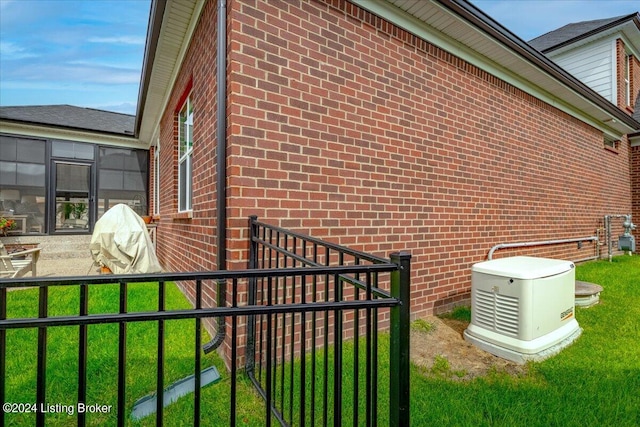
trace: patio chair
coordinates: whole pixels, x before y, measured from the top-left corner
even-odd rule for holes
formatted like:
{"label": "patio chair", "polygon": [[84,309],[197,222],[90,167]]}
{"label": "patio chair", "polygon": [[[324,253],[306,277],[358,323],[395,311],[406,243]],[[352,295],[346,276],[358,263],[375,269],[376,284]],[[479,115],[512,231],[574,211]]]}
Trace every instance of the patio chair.
{"label": "patio chair", "polygon": [[40,254],[41,248],[37,248],[25,250],[8,254],[4,245],[0,241],[0,278],[15,278],[23,276],[30,270],[33,276],[36,277],[36,266]]}

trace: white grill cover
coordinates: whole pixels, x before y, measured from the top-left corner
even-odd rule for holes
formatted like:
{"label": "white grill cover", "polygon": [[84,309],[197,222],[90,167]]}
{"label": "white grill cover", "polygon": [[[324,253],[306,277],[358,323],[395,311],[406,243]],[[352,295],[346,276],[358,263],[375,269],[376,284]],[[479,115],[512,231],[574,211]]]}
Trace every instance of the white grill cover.
{"label": "white grill cover", "polygon": [[96,222],[90,245],[90,251],[95,262],[100,265],[108,267],[114,274],[131,273],[156,273],[162,271],[154,251],[154,247],[144,222],[130,207],[124,204],[117,204],[110,209]]}

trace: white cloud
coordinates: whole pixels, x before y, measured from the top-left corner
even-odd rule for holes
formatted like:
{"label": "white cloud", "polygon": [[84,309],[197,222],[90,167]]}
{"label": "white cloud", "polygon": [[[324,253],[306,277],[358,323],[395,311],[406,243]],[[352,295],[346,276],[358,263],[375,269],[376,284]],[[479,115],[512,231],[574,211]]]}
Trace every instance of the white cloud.
{"label": "white cloud", "polygon": [[119,36],[115,37],[90,37],[87,42],[94,43],[120,44],[137,45],[145,45],[145,39],[141,37],[127,36]]}
{"label": "white cloud", "polygon": [[125,104],[135,105],[140,78],[150,0],[0,0],[0,101],[3,105],[48,104],[96,105],[96,108],[133,112],[135,108]]}
{"label": "white cloud", "polygon": [[12,84],[18,84],[22,82],[29,84],[40,82],[44,85],[51,87],[58,87],[62,85],[75,86],[81,84],[95,84],[108,86],[119,85],[138,85],[140,80],[140,71],[135,69],[84,63],[50,63],[48,64],[40,64],[36,67],[28,65],[13,69],[11,73],[4,73],[2,84],[3,88],[8,88]]}
{"label": "white cloud", "polygon": [[23,48],[15,43],[11,42],[4,41],[0,41],[0,55],[3,60],[12,60],[23,59],[38,56],[30,52],[27,49]]}

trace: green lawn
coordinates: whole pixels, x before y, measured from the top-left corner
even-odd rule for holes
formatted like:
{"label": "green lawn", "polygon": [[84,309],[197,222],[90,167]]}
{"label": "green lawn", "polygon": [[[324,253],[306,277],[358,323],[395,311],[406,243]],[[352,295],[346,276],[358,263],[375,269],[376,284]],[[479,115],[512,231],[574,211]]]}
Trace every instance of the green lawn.
{"label": "green lawn", "polygon": [[[112,405],[113,410],[107,414],[87,414],[88,426],[115,425],[117,398],[117,352],[118,326],[114,324],[90,325],[88,331],[88,376],[87,404]],[[47,344],[47,404],[73,405],[77,404],[78,326],[49,328]],[[127,410],[129,414],[136,400],[155,391],[156,375],[157,322],[139,322],[129,324],[127,331]],[[6,401],[20,403],[35,402],[36,388],[37,329],[7,330]],[[165,386],[194,372],[194,320],[175,320],[165,322]],[[205,388],[202,397],[203,422],[207,425],[227,425],[229,414],[230,379],[220,357],[214,352],[202,358],[202,368],[215,364],[222,377],[221,381]],[[241,425],[262,425],[263,406],[244,375],[240,373],[238,387],[238,418]],[[89,292],[89,313],[116,313],[119,308],[119,287],[115,285],[92,285]],[[79,290],[75,287],[55,287],[49,291],[49,316],[78,314]],[[37,317],[38,289],[8,291],[7,317]],[[128,291],[128,311],[154,311],[157,307],[157,284],[130,284]],[[165,408],[165,426],[192,425],[193,394],[181,399]],[[188,308],[189,303],[174,284],[167,285],[167,309]],[[63,426],[76,425],[76,416],[64,412],[58,414],[50,413],[46,415],[46,426]],[[35,414],[6,414],[5,421],[8,426],[26,426],[35,424]],[[128,421],[132,425],[155,425],[155,414],[138,422]],[[209,339],[208,335],[203,337],[203,343]]]}
{"label": "green lawn", "polygon": [[576,317],[584,333],[574,344],[551,359],[529,365],[528,374],[518,377],[497,373],[467,382],[424,377],[416,367],[412,373],[412,425],[417,426],[520,426],[640,426],[640,256],[621,256],[609,261],[590,262],[577,267],[577,279],[600,284],[604,287],[599,305],[585,309],[577,308]]}
{"label": "green lawn", "polygon": [[[577,308],[576,317],[584,332],[576,342],[556,356],[541,363],[531,363],[525,375],[514,377],[498,372],[466,382],[425,376],[419,368],[412,368],[411,387],[411,414],[413,426],[635,426],[640,425],[640,257],[619,256],[609,261],[590,262],[577,267],[577,279],[597,283],[604,287],[599,305],[586,309]],[[73,405],[77,399],[77,327],[50,328],[48,345],[47,402]],[[115,406],[117,377],[117,325],[96,325],[89,328],[89,402]],[[155,389],[156,341],[156,323],[132,323],[128,328],[127,351],[127,406],[130,411],[134,402]],[[9,402],[31,402],[35,401],[36,330],[7,331],[7,354],[6,397]],[[165,385],[193,373],[194,320],[167,322]],[[202,390],[203,425],[228,425],[230,379],[218,355],[203,356],[203,367],[216,365],[223,380]],[[264,406],[243,373],[238,375],[238,425],[263,426]],[[380,336],[379,397],[379,425],[386,425],[388,406],[388,334]],[[37,316],[37,290],[9,291],[7,317]],[[118,312],[118,286],[98,285],[90,288],[90,312]],[[129,285],[129,311],[153,311],[157,306],[157,284]],[[50,293],[50,315],[71,314],[78,309],[78,289],[54,288]],[[165,426],[191,425],[193,399],[190,395],[165,408]],[[353,358],[353,341],[344,344],[343,408],[346,422],[351,423],[351,392],[354,376],[350,362]],[[167,309],[189,307],[189,303],[174,285],[167,286]],[[46,422],[48,426],[75,425],[75,418],[64,414],[48,414]],[[34,425],[34,416],[9,414],[5,419],[10,426]],[[115,411],[110,414],[88,416],[89,425],[114,425]],[[131,425],[153,425],[156,417],[152,416]],[[318,352],[318,367],[323,365],[322,352]],[[307,422],[316,426],[321,421],[316,418]],[[321,398],[318,393],[314,397],[319,407]],[[295,420],[299,409],[296,405],[293,409]],[[308,402],[312,391],[307,383]],[[334,359],[329,348],[329,364]],[[307,369],[311,361],[307,355]]]}

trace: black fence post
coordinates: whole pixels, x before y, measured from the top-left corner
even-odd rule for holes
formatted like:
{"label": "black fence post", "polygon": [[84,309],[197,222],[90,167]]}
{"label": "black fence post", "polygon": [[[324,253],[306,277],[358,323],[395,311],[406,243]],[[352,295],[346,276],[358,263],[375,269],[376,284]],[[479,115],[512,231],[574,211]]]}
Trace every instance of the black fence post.
{"label": "black fence post", "polygon": [[258,243],[253,239],[258,236],[258,225],[256,224],[258,216],[252,214],[249,218],[249,250],[248,269],[253,269],[258,268],[257,264],[258,250]]}
{"label": "black fence post", "polygon": [[[245,360],[245,368],[247,373],[253,372],[255,365],[255,315],[250,315],[247,319],[247,338]],[[258,242],[254,239],[258,237],[258,227],[256,223],[258,217],[252,214],[249,218],[249,250],[248,269],[254,269],[258,268]],[[255,277],[248,280],[248,306],[256,305],[257,301],[257,281]]]}
{"label": "black fence post", "polygon": [[394,427],[410,426],[410,299],[410,263],[411,255],[407,252],[395,252],[390,255],[391,262],[398,265],[398,270],[391,272],[391,296],[399,300],[400,304],[391,308],[390,349],[390,413],[389,426]]}

